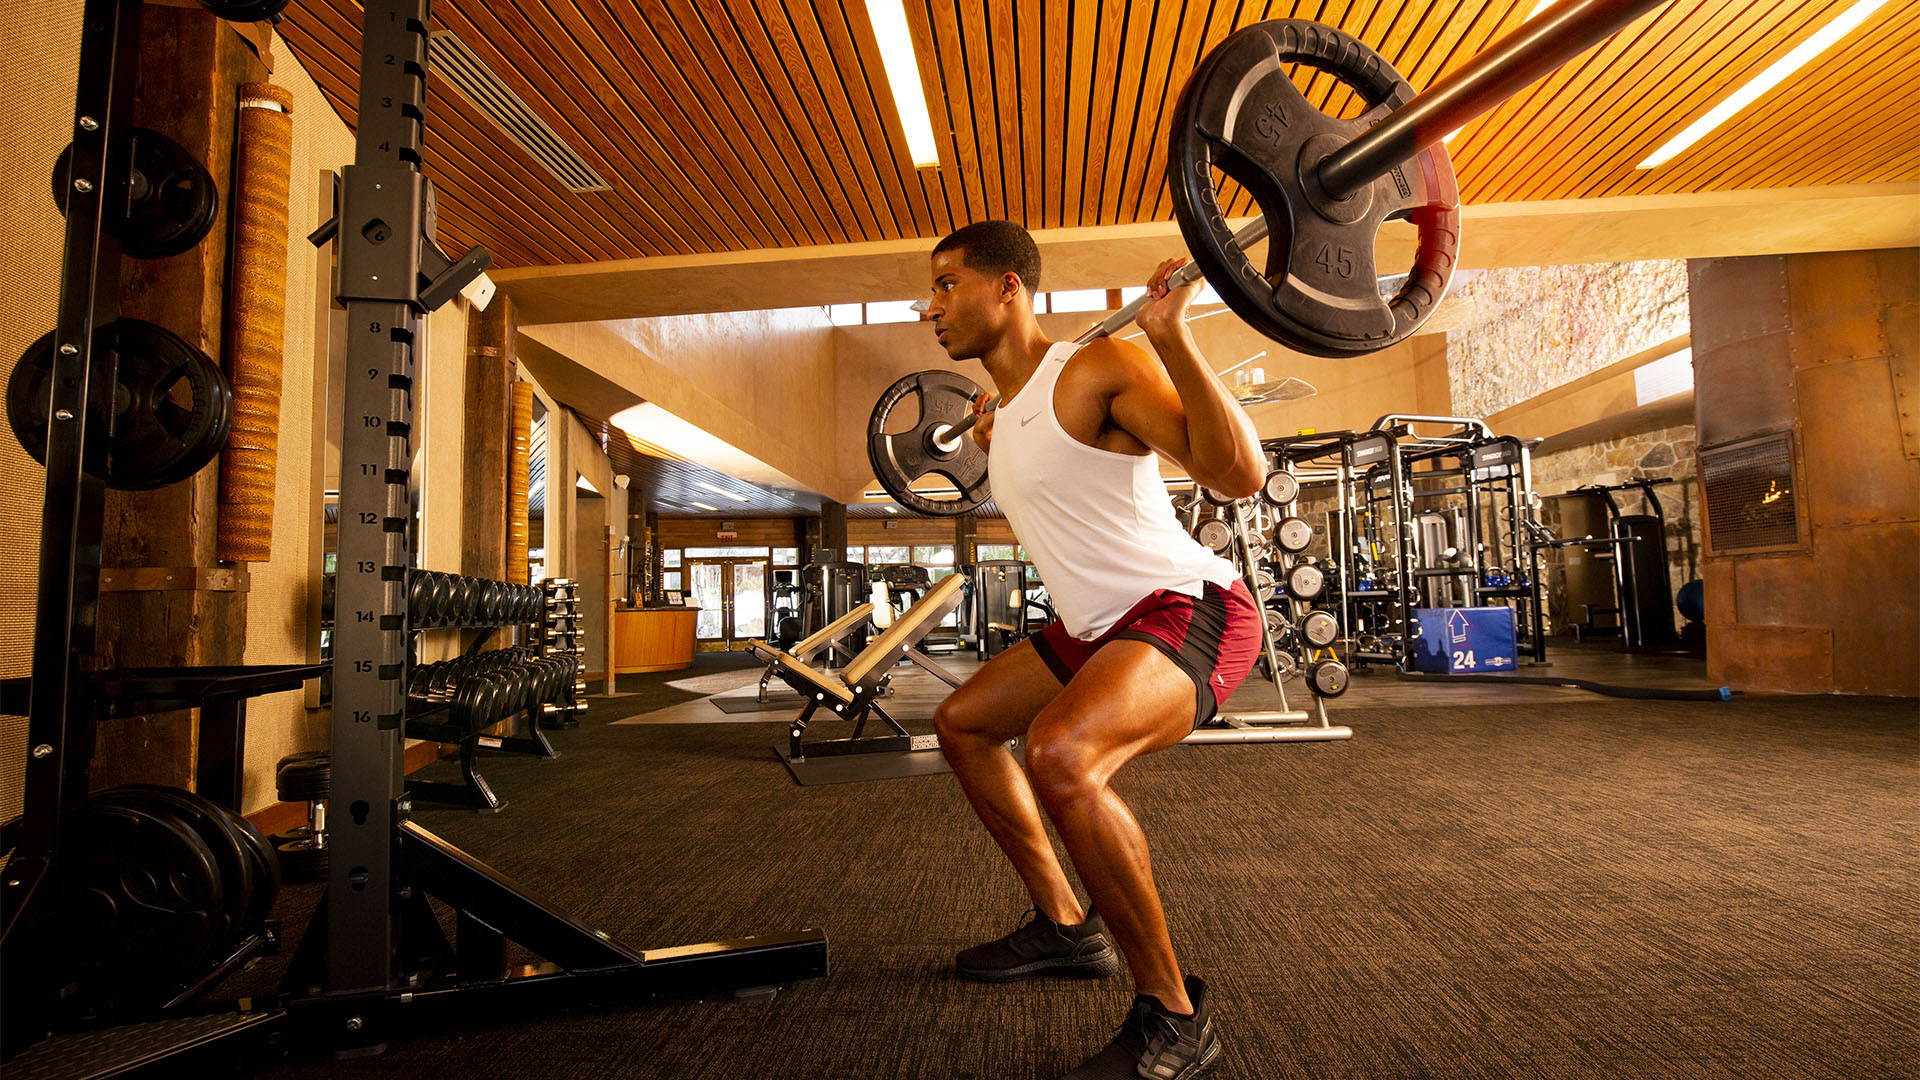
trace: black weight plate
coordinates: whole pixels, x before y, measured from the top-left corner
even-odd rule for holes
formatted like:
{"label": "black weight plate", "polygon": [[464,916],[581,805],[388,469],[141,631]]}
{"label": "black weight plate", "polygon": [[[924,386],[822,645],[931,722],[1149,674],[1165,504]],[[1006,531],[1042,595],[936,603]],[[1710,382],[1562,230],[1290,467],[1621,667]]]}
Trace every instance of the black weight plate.
{"label": "black weight plate", "polygon": [[328,877],[328,850],[319,846],[310,834],[282,839],[286,834],[276,833],[274,847],[281,868],[282,880],[286,883],[306,883],[325,882]]}
{"label": "black weight plate", "polygon": [[[1227,305],[1253,328],[1299,351],[1330,357],[1355,356],[1382,349],[1412,334],[1439,304],[1454,269],[1459,233],[1459,198],[1453,170],[1444,146],[1436,142],[1345,199],[1332,199],[1317,183],[1319,163],[1415,96],[1411,86],[1371,47],[1334,28],[1303,20],[1273,20],[1250,25],[1229,35],[1201,61],[1181,92],[1170,128],[1168,168],[1174,213],[1194,260]],[[1213,174],[1216,168],[1254,196],[1269,229],[1266,266],[1258,269],[1232,239]],[[1393,219],[1410,219],[1419,233],[1416,257],[1404,283],[1391,299],[1380,296],[1374,254],[1379,225]],[[1326,114],[1307,100],[1293,81],[1293,66],[1313,67],[1344,84],[1368,106],[1360,116],[1343,119]]]}
{"label": "black weight plate", "polygon": [[[936,443],[942,429],[958,426],[971,412],[971,403],[983,392],[977,384],[953,372],[930,370],[907,375],[890,385],[879,398],[871,414],[867,430],[868,455],[877,481],[902,507],[928,516],[955,517],[975,510],[990,498],[987,453],[967,434],[959,435],[950,450]],[[958,497],[939,501],[911,491],[911,484],[928,475],[943,477],[958,490]],[[919,419],[911,429],[890,434],[886,430],[894,410],[911,394],[919,408]]]}
{"label": "black weight plate", "polygon": [[415,626],[424,625],[427,606],[427,599],[430,592],[430,583],[425,572],[410,567],[406,573],[409,624]]}
{"label": "black weight plate", "polygon": [[213,850],[195,829],[173,814],[116,802],[90,801],[72,811],[62,824],[62,852],[55,889],[55,930],[64,944],[55,954],[60,970],[56,978],[78,984],[80,997],[105,1014],[160,1004],[207,969],[222,932],[225,885]]}
{"label": "black weight plate", "polygon": [[477,579],[463,575],[456,578],[455,623],[468,624],[474,622],[479,601],[480,583]]}
{"label": "black weight plate", "polygon": [[263,924],[271,914],[282,881],[280,863],[274,848],[259,828],[235,810],[215,804],[220,813],[227,819],[230,829],[247,847],[254,863],[255,889],[252,903],[245,915],[243,926],[249,929],[256,928]]}
{"label": "black weight plate", "polygon": [[[132,127],[118,140],[108,168],[109,188],[114,190],[113,177],[124,173],[128,180],[103,202],[103,226],[121,241],[122,253],[137,258],[162,258],[188,251],[206,237],[218,214],[218,192],[210,172],[172,137],[144,128]],[[70,144],[56,160],[52,178],[53,197],[64,215],[73,182],[68,174],[71,154]]]}
{"label": "black weight plate", "polygon": [[311,802],[327,800],[330,792],[330,755],[282,762],[276,770],[276,789],[279,800],[287,802]]}
{"label": "black weight plate", "polygon": [[103,803],[141,807],[156,815],[169,815],[193,829],[208,845],[218,863],[223,889],[223,900],[220,910],[223,937],[237,929],[253,906],[257,887],[252,856],[245,842],[231,829],[219,806],[182,789],[145,784],[120,786],[97,793],[92,798]]}
{"label": "black weight plate", "polygon": [[[214,459],[227,440],[232,418],[232,391],[219,367],[197,349],[161,326],[125,317],[95,332],[95,355],[114,354],[117,374],[107,441],[106,484],[126,491],[156,488],[188,478]],[[32,344],[9,376],[7,391],[8,419],[27,454],[44,464],[55,352],[53,332]]]}

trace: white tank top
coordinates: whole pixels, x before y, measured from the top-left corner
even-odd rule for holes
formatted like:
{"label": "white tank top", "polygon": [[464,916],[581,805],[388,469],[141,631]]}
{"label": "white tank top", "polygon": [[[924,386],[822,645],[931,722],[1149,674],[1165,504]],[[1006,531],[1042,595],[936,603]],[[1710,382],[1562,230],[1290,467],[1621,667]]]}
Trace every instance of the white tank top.
{"label": "white tank top", "polygon": [[992,493],[1046,587],[1065,629],[1078,640],[1091,640],[1106,632],[1132,607],[1155,590],[1168,589],[1198,597],[1208,581],[1226,589],[1237,576],[1233,565],[1193,539],[1177,521],[1153,452],[1138,456],[1090,447],[1063,431],[1053,408],[1054,390],[1060,372],[1079,346],[1065,340],[1050,347],[1034,374],[1013,399],[997,406],[988,459]]}

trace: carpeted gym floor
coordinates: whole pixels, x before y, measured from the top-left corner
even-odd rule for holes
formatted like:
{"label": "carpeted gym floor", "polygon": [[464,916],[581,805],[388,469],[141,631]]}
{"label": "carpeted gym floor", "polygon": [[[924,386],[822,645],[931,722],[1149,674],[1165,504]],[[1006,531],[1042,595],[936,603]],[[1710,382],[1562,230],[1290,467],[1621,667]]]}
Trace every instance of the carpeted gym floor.
{"label": "carpeted gym floor", "polygon": [[[1483,1077],[1888,1080],[1914,1076],[1920,1041],[1920,710],[1912,700],[1744,697],[1726,705],[1582,699],[1541,704],[1371,708],[1349,697],[1337,720],[1355,729],[1349,743],[1181,746],[1134,764],[1116,784],[1145,827],[1182,962],[1211,983],[1227,1049],[1219,1077],[1399,1080]],[[830,934],[832,972],[755,1005],[709,1000],[609,1009],[411,1038],[368,1060],[287,1062],[261,1074],[286,1077],[661,1078],[1054,1078],[1104,1043],[1132,996],[1124,978],[987,986],[958,980],[949,968],[955,950],[1013,928],[1028,904],[949,774],[819,787],[799,787],[771,750],[783,714],[737,717],[730,723],[608,724],[686,699],[668,683],[730,670],[719,658],[686,672],[634,678],[635,697],[599,701],[579,728],[555,734],[563,759],[489,758],[485,773],[511,805],[497,816],[423,809],[423,824],[634,946],[656,947],[813,926]],[[289,890],[281,905],[291,933],[315,900],[313,886]]]}

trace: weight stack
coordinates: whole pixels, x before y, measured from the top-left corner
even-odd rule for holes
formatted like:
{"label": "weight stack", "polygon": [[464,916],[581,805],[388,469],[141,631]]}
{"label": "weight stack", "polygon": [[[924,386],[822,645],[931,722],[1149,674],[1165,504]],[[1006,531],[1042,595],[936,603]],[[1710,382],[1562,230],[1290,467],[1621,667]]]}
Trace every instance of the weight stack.
{"label": "weight stack", "polygon": [[539,650],[542,657],[572,656],[575,661],[575,680],[558,699],[543,706],[541,724],[548,728],[577,726],[576,713],[586,709],[584,671],[584,635],[578,583],[569,579],[548,579],[544,584],[544,598],[539,629]]}

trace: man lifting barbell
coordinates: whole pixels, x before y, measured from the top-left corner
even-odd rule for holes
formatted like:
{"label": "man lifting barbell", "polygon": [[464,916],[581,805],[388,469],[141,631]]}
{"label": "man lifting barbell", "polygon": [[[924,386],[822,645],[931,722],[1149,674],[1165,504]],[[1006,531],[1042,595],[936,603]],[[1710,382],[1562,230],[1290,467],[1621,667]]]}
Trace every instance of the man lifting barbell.
{"label": "man lifting barbell", "polygon": [[[1033,902],[1033,917],[1006,937],[960,952],[957,968],[968,977],[998,982],[1039,974],[1102,975],[1118,970],[1114,944],[1129,964],[1138,996],[1118,1036],[1070,1077],[1148,1076],[1182,1080],[1209,1072],[1221,1050],[1201,979],[1181,975],[1152,876],[1144,834],[1108,783],[1129,760],[1178,742],[1215,711],[1247,675],[1260,648],[1260,612],[1232,565],[1194,541],[1177,523],[1155,457],[1164,454],[1204,486],[1234,498],[1253,495],[1265,477],[1265,461],[1251,421],[1200,356],[1183,318],[1197,284],[1169,288],[1168,277],[1185,259],[1167,260],[1155,273],[1137,320],[1158,357],[1126,341],[1053,342],[1044,337],[1031,306],[1040,271],[1037,247],[1021,226],[992,220],[958,229],[934,248],[929,321],[950,358],[982,360],[1004,403],[978,420],[972,435],[988,452],[995,496],[1053,595],[1058,619],[1044,631],[994,658],[941,705],[934,718],[942,749],[975,811],[1018,872]],[[1043,810],[1058,830],[1092,903],[1081,907],[1040,820]],[[1026,737],[1025,772],[1004,744]]]}

